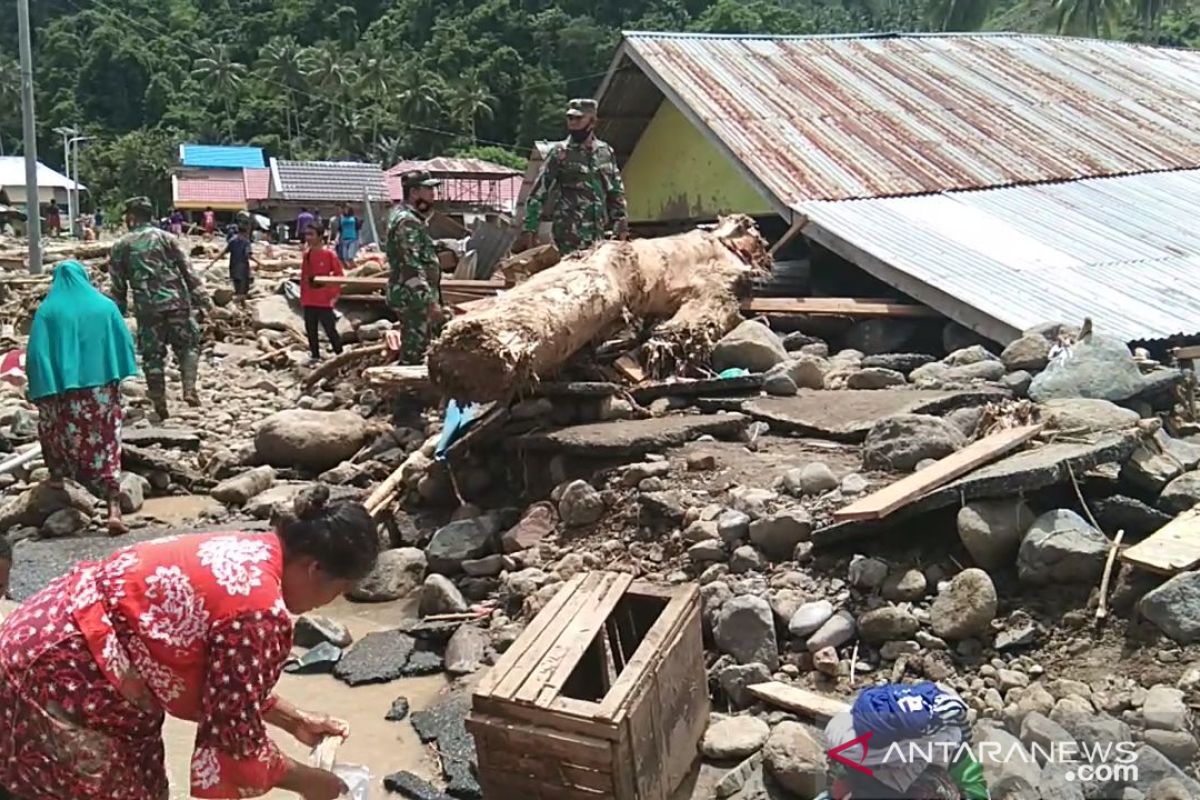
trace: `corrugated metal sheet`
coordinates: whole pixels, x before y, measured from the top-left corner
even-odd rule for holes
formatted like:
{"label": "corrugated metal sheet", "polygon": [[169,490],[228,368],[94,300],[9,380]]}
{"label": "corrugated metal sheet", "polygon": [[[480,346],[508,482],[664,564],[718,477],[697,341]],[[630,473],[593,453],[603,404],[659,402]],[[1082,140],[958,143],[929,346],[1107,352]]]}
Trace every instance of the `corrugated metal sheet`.
{"label": "corrugated metal sheet", "polygon": [[802,232],[886,282],[957,321],[1001,342],[1029,327],[1047,321],[1081,322],[1086,315],[1093,318],[1097,330],[1129,341],[1161,339],[1200,332],[1200,225],[1195,224],[1200,198],[1200,169],[911,197],[804,203],[795,210],[808,219]]}
{"label": "corrugated metal sheet", "polygon": [[[25,161],[24,156],[0,156],[0,189],[7,187],[25,187]],[[49,188],[68,189],[72,187],[73,183],[70,178],[45,165],[39,161],[37,165],[37,177],[39,188],[44,189]],[[78,187],[82,191],[87,191],[86,187],[81,182]]]}
{"label": "corrugated metal sheet", "polygon": [[[1200,166],[1200,53],[1106,41],[1017,35],[913,35],[870,37],[753,37],[628,32],[600,93],[602,132],[620,149],[629,147],[629,128],[644,125],[663,94],[712,137],[785,210],[798,202],[901,195],[1124,174]],[[658,94],[645,85],[648,76]]]}
{"label": "corrugated metal sheet", "polygon": [[266,200],[269,196],[271,177],[270,168],[243,170],[243,180],[245,191],[246,200]]}
{"label": "corrugated metal sheet", "polygon": [[533,187],[541,168],[542,162],[555,142],[546,140],[539,140],[534,143],[517,197],[517,208],[523,208]]}
{"label": "corrugated metal sheet", "polygon": [[177,176],[173,183],[173,201],[175,206],[186,208],[202,208],[210,205],[223,208],[243,208],[246,200],[245,187],[241,172],[234,173],[234,178],[226,180],[212,179],[200,179]]}
{"label": "corrugated metal sheet", "polygon": [[519,171],[495,163],[480,159],[454,158],[441,157],[425,160],[404,160],[387,170],[388,175],[401,175],[411,171],[426,170],[437,176],[477,177],[498,179],[506,177],[519,175]]}
{"label": "corrugated metal sheet", "polygon": [[226,146],[195,144],[180,144],[180,162],[184,167],[205,168],[228,168],[232,169],[251,168],[264,168],[265,161],[262,148],[245,146]]}
{"label": "corrugated metal sheet", "polygon": [[386,200],[390,197],[383,170],[378,164],[357,162],[296,161],[280,160],[272,158],[271,163],[273,188],[281,199],[296,201],[348,202],[356,205],[361,203],[365,192],[373,200]]}

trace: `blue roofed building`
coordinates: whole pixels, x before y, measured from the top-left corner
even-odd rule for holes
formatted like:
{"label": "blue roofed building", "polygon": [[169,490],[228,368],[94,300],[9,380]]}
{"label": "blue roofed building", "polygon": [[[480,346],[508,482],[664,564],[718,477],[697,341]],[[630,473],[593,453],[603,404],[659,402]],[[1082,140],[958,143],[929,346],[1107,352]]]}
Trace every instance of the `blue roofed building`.
{"label": "blue roofed building", "polygon": [[[187,210],[201,210],[208,208],[220,211],[234,211],[246,208],[266,198],[266,177],[269,173],[262,148],[247,146],[230,146],[187,143],[179,146],[179,164],[172,177],[173,203],[176,208]],[[257,191],[253,188],[261,185],[262,189]]]}
{"label": "blue roofed building", "polygon": [[267,166],[262,148],[247,146],[231,146],[196,144],[180,144],[180,165],[185,168],[206,169],[261,169]]}

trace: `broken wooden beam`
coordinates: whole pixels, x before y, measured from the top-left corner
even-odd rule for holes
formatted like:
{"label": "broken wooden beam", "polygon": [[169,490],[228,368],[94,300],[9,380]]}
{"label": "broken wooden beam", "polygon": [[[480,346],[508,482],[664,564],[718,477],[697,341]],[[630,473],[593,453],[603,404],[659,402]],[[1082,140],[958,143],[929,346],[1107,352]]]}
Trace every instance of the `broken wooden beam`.
{"label": "broken wooden beam", "polygon": [[852,705],[842,700],[779,682],[774,681],[752,685],[746,688],[753,696],[771,705],[820,721],[825,721],[839,714],[848,712]]}
{"label": "broken wooden beam", "polygon": [[1031,425],[1001,431],[983,438],[925,468],[918,471],[835,512],[832,517],[836,522],[879,519],[953,480],[1013,450],[1032,439],[1042,430],[1042,425]]}
{"label": "broken wooden beam", "polygon": [[1192,569],[1200,564],[1200,504],[1174,519],[1142,541],[1124,550],[1119,556],[1122,561],[1138,568],[1165,575],[1172,575]]}
{"label": "broken wooden beam", "polygon": [[[339,286],[345,288],[355,288],[379,290],[386,288],[388,281],[388,277],[378,276],[356,277],[324,276],[313,277],[313,282],[319,286]],[[443,278],[440,284],[443,290],[453,290],[478,294],[482,296],[504,288],[506,284],[502,281]]]}
{"label": "broken wooden beam", "polygon": [[865,298],[842,298],[820,297],[792,298],[763,298],[750,298],[742,302],[742,312],[754,314],[787,314],[817,316],[882,317],[897,318],[933,318],[942,316],[939,312],[923,305]]}
{"label": "broken wooden beam", "polygon": [[431,391],[433,387],[429,379],[428,371],[425,365],[397,365],[370,367],[363,371],[363,376],[370,385],[392,391],[399,391],[413,393],[423,393]]}

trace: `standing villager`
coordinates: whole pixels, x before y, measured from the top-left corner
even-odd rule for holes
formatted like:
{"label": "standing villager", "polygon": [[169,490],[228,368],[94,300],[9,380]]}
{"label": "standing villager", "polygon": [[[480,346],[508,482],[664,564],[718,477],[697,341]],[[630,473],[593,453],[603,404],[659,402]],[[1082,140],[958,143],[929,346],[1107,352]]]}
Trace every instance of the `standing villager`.
{"label": "standing villager", "polygon": [[64,261],[55,266],[51,289],[36,311],[31,328],[26,361],[29,397],[39,409],[38,427],[42,453],[54,485],[71,477],[108,502],[108,532],[118,534],[128,531],[121,519],[119,492],[122,414],[120,380],[137,373],[132,337],[116,305],[90,284],[85,268],[77,261]]}
{"label": "standing villager", "polygon": [[181,210],[172,208],[169,212],[169,224],[170,232],[177,236],[182,235],[185,221],[185,216]]}
{"label": "standing villager", "polygon": [[296,225],[295,236],[303,243],[306,239],[306,228],[316,220],[313,214],[306,207],[302,207],[296,218]]}
{"label": "standing villager", "polygon": [[246,230],[239,229],[220,254],[209,263],[209,269],[219,260],[227,255],[229,256],[229,275],[238,304],[245,305],[252,282],[251,262],[261,269],[262,265],[253,254],[252,245]]}
{"label": "standing villager", "polygon": [[586,248],[610,235],[624,240],[629,235],[625,191],[612,147],[596,137],[597,102],[589,99],[570,100],[567,111],[568,138],[553,145],[547,154],[527,202],[524,232],[517,248],[522,251],[533,245],[544,210],[548,210],[555,244],[562,255]]}
{"label": "standing villager", "polygon": [[61,232],[61,212],[56,200],[51,199],[47,212],[46,222],[47,222],[48,235],[57,238]]}
{"label": "standing villager", "polygon": [[211,206],[205,209],[202,216],[202,221],[203,231],[206,238],[212,238],[216,230],[216,217],[214,211]]}
{"label": "standing villager", "polygon": [[329,490],[321,488],[297,503],[297,518],[281,522],[274,533],[227,532],[163,538],[123,548],[101,562],[82,563],[26,601],[0,625],[0,786],[22,800],[161,800],[169,796],[161,730],[166,714],[198,723],[187,795],[199,798],[252,797],[279,787],[311,800],[334,800],[347,789],[334,773],[305,765],[284,755],[267,734],[267,724],[283,729],[305,745],[349,733],[346,722],[298,710],[273,692],[292,645],[292,614],[303,614],[333,601],[373,569],[380,545],[373,520],[357,502],[325,506]]}
{"label": "standing villager", "polygon": [[128,295],[132,294],[134,316],[137,320],[137,340],[150,398],[159,417],[165,420],[169,415],[165,379],[165,364],[169,345],[174,352],[180,369],[184,400],[193,407],[200,406],[197,384],[201,330],[194,312],[211,309],[211,301],[176,238],[165,234],[151,225],[152,206],[146,197],[136,197],[126,202],[126,219],[131,231],[114,244],[110,257],[110,274],[114,299],[122,314],[128,314]]}
{"label": "standing villager", "polygon": [[386,250],[389,266],[387,301],[400,322],[402,339],[401,362],[413,365],[422,363],[431,340],[439,333],[447,316],[441,304],[441,269],[427,224],[434,197],[433,189],[441,184],[426,171],[406,173],[402,178],[404,200],[393,208],[387,221]]}
{"label": "standing villager", "polygon": [[353,267],[359,246],[361,222],[354,213],[350,205],[346,204],[341,214],[336,218],[334,223],[337,240],[336,248],[338,257],[346,267]]}
{"label": "standing villager", "polygon": [[315,224],[310,222],[302,232],[307,246],[302,258],[301,279],[301,304],[303,308],[306,331],[310,352],[310,363],[315,364],[320,361],[319,328],[323,328],[335,354],[342,353],[342,345],[336,326],[334,307],[340,294],[340,286],[318,286],[313,279],[322,276],[344,276],[342,264],[333,252],[325,248],[322,234]]}

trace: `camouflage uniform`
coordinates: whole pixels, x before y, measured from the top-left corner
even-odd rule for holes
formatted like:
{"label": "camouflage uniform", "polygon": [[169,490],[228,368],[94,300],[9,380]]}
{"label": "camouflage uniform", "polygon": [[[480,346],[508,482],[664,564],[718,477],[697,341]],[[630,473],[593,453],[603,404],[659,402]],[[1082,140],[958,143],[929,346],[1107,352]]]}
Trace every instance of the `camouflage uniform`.
{"label": "camouflage uniform", "polygon": [[[387,221],[386,252],[389,264],[387,299],[401,325],[402,342],[401,359],[404,364],[422,364],[429,344],[441,331],[443,322],[430,320],[430,308],[442,303],[440,288],[441,272],[433,240],[429,233],[425,219],[411,206],[401,202],[390,213]],[[405,188],[416,185],[438,185],[426,171],[403,176]]]}
{"label": "camouflage uniform", "polygon": [[[544,209],[549,202],[554,243],[563,255],[585,248],[605,238],[607,232],[617,235],[626,234],[628,224],[625,191],[614,153],[608,144],[592,136],[586,142],[578,143],[569,138],[553,145],[547,154],[527,202],[525,222],[525,232],[536,233]],[[567,114],[595,113],[595,102],[588,100],[572,100]]]}
{"label": "camouflage uniform", "polygon": [[[208,308],[211,304],[201,282],[192,269],[178,239],[146,222],[128,233],[112,246],[110,271],[113,298],[124,316],[128,311],[128,295],[132,292],[133,310],[138,326],[137,341],[150,396],[161,416],[166,416],[165,364],[168,346],[174,350],[180,369],[184,394],[190,403],[197,403],[196,385],[201,339],[201,329],[192,312],[196,308]],[[137,206],[149,202],[134,198],[126,205]]]}

